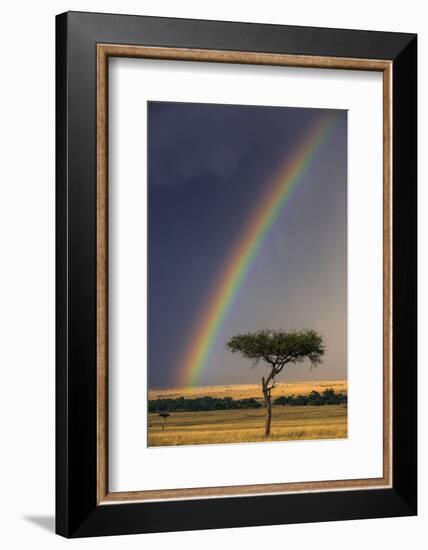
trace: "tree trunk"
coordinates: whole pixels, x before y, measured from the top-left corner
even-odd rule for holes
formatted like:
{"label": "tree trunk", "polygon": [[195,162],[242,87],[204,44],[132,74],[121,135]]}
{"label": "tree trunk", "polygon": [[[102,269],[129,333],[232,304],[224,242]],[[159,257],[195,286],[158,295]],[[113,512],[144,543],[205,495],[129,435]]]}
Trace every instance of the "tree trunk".
{"label": "tree trunk", "polygon": [[270,395],[268,395],[268,400],[266,405],[267,409],[266,416],[265,433],[265,437],[269,437],[270,435],[271,423],[272,413],[272,409]]}
{"label": "tree trunk", "polygon": [[265,436],[269,438],[271,429],[272,409],[271,396],[271,391],[268,387],[268,383],[263,376],[262,381],[262,388],[266,410]]}

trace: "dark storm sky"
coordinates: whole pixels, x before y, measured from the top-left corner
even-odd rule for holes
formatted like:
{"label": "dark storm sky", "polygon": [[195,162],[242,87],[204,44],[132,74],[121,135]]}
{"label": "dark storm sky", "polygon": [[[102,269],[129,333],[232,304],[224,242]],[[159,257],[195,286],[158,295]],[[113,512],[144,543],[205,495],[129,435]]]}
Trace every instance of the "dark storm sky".
{"label": "dark storm sky", "polygon": [[275,174],[323,117],[328,116],[337,121],[327,138],[320,146],[267,236],[255,261],[252,265],[225,321],[197,385],[259,382],[262,366],[253,368],[249,362],[227,352],[223,344],[235,333],[266,328],[313,328],[322,332],[327,346],[323,365],[316,371],[303,364],[282,375],[282,380],[346,378],[346,349],[347,137],[347,111],[308,109],[151,102],[148,106],[149,218],[149,387],[170,387],[178,384],[182,358],[220,275],[251,216],[273,183]]}

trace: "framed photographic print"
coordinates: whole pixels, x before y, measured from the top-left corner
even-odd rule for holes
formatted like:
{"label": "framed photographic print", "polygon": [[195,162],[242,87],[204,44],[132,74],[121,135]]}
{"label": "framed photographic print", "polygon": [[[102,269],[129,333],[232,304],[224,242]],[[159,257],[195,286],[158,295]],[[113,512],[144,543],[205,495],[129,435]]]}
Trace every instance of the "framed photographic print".
{"label": "framed photographic print", "polygon": [[416,35],[407,34],[68,12],[57,17],[57,533],[72,537],[416,515]]}

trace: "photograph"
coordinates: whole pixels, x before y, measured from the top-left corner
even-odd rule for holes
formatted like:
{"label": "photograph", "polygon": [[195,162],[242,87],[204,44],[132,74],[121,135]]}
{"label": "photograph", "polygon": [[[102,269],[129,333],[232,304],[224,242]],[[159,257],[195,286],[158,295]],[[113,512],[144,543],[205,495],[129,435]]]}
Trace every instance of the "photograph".
{"label": "photograph", "polygon": [[149,447],[347,439],[348,374],[347,369],[347,224],[348,114],[347,110],[255,105],[241,105],[147,101],[148,130],[148,301],[147,414]]}

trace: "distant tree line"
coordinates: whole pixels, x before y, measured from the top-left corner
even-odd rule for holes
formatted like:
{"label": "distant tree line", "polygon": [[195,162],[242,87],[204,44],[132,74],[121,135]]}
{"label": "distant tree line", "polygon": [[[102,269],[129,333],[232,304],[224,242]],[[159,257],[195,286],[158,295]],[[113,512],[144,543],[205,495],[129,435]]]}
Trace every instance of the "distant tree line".
{"label": "distant tree line", "polygon": [[[219,398],[208,396],[196,398],[165,398],[149,400],[149,413],[173,412],[177,411],[188,412],[239,409],[258,409],[264,406],[262,402],[254,398],[234,399],[230,397]],[[321,393],[314,391],[307,395],[297,395],[283,396],[276,398],[273,402],[274,405],[293,406],[303,406],[340,405],[347,404],[347,393],[336,393],[332,388],[328,388]]]}
{"label": "distant tree line", "polygon": [[151,400],[149,402],[149,412],[155,413],[165,411],[171,412],[176,411],[208,411],[217,410],[240,409],[255,409],[263,407],[262,403],[253,398],[248,398],[236,400],[230,397],[218,398],[208,396],[197,398],[166,398]]}
{"label": "distant tree line", "polygon": [[321,393],[314,391],[307,395],[297,395],[283,396],[279,397],[274,400],[274,405],[303,406],[343,405],[347,404],[347,393],[336,393],[332,388],[328,388]]}

